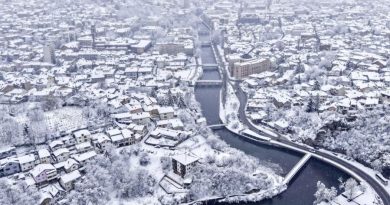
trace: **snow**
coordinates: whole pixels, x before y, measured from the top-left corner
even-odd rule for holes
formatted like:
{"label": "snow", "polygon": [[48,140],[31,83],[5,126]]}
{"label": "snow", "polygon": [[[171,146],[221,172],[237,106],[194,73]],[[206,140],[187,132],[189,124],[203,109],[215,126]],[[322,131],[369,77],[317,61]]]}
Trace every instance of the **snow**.
{"label": "snow", "polygon": [[33,177],[36,177],[44,171],[49,170],[56,170],[56,168],[51,164],[40,164],[36,166],[35,166],[30,172]]}
{"label": "snow", "polygon": [[19,157],[18,158],[19,162],[22,164],[33,162],[35,161],[35,157],[34,154],[28,154],[30,155],[26,155]]}
{"label": "snow", "polygon": [[65,174],[60,177],[60,180],[65,184],[70,183],[68,182],[72,182],[76,180],[81,177],[81,175],[79,171],[78,170],[74,170],[76,171],[73,171],[69,173]]}
{"label": "snow", "polygon": [[193,163],[199,160],[199,158],[190,154],[179,154],[181,155],[176,155],[172,157],[174,159],[180,163],[184,165],[188,165]]}

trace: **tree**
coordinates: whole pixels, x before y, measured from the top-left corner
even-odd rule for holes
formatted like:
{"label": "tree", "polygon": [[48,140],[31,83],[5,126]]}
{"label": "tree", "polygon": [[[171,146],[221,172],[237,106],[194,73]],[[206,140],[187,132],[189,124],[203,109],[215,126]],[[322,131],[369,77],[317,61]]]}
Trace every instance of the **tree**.
{"label": "tree", "polygon": [[310,113],[315,111],[315,102],[314,102],[312,97],[310,97],[310,98],[307,105],[306,112],[309,112]]}
{"label": "tree", "polygon": [[316,79],[313,87],[313,90],[320,90],[321,87],[319,81],[317,80]]}
{"label": "tree", "polygon": [[10,185],[6,179],[0,179],[0,187],[2,187],[0,191],[0,205],[6,205],[11,204],[15,205],[34,204],[38,204],[40,199],[40,194],[38,190],[33,186],[27,186],[24,181],[18,181],[15,185],[11,184]]}
{"label": "tree", "polygon": [[361,188],[358,184],[358,183],[355,179],[351,178],[350,177],[347,181],[341,184],[341,187],[344,188],[345,194],[346,195],[348,200],[352,200],[356,195],[359,190],[361,190]]}
{"label": "tree", "polygon": [[316,198],[315,202],[312,204],[319,204],[322,202],[330,202],[334,200],[337,195],[337,191],[335,187],[327,188],[322,182],[318,181],[317,184],[317,190],[315,194],[314,194]]}

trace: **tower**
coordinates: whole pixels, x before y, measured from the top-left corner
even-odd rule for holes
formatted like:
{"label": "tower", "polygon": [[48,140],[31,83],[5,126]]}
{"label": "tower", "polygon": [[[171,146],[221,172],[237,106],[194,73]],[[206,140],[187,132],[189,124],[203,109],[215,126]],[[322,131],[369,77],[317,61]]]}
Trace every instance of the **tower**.
{"label": "tower", "polygon": [[96,28],[94,24],[92,26],[91,24],[91,29],[92,43],[92,48],[95,48],[95,44],[96,32]]}
{"label": "tower", "polygon": [[54,64],[56,63],[55,54],[54,48],[53,45],[49,44],[45,44],[43,48],[43,58],[44,62],[45,62],[49,63]]}

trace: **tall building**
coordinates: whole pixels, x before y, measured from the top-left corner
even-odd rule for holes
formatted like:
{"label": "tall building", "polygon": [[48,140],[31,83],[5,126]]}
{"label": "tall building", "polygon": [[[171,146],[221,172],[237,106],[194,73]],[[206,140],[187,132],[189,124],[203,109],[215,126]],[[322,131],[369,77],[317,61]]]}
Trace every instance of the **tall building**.
{"label": "tall building", "polygon": [[95,45],[96,41],[95,43],[96,37],[96,26],[95,25],[91,25],[91,29],[92,43],[92,48],[95,48]]}
{"label": "tall building", "polygon": [[43,50],[43,58],[44,62],[45,62],[49,63],[54,64],[56,63],[55,54],[54,48],[53,45],[49,44],[45,44],[47,45],[44,45]]}
{"label": "tall building", "polygon": [[232,76],[238,79],[241,79],[250,75],[263,72],[265,71],[269,71],[271,68],[271,61],[268,59],[254,59],[250,60],[238,62],[235,62],[232,68],[231,72]]}

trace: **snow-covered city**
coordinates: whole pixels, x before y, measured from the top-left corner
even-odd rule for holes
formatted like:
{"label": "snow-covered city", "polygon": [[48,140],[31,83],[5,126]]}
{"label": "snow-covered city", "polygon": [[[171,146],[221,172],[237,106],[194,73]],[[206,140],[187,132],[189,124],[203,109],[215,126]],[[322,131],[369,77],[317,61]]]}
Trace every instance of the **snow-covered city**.
{"label": "snow-covered city", "polygon": [[0,205],[196,205],[201,204],[230,205],[390,205],[390,80],[390,1],[386,0],[96,0],[0,0]]}

